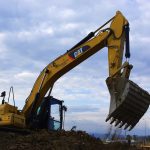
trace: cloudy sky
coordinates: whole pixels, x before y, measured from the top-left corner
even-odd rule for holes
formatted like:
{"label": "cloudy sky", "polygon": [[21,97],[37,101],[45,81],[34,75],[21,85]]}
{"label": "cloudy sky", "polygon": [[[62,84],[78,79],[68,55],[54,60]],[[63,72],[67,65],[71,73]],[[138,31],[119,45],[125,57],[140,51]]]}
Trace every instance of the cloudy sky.
{"label": "cloudy sky", "polygon": [[[130,1],[124,0],[109,0],[105,1],[99,0],[62,0],[64,1],[56,0],[0,0],[0,86],[0,91],[6,90],[8,92],[10,86],[14,85],[15,97],[16,102],[20,109],[23,107],[25,100],[28,96],[37,77],[42,69],[49,63],[57,57],[64,53],[76,43],[89,33],[97,28],[113,16],[117,10],[120,10],[130,22],[130,33],[131,57],[130,62],[134,65],[134,69],[132,71],[131,79],[150,92],[150,70],[149,66],[150,62],[149,58],[150,54],[149,44],[150,40],[150,4],[149,0],[134,0]],[[59,79],[55,84],[52,94],[55,97],[64,100],[68,110],[66,114],[66,129],[70,129],[72,126],[76,125],[78,129],[86,130],[88,132],[95,132],[102,133],[106,132],[109,126],[105,121],[109,108],[109,94],[105,82],[108,75],[107,58],[107,49],[102,50]],[[133,133],[144,134],[144,127],[146,123],[147,132],[150,134],[150,112],[149,110],[132,132]]]}

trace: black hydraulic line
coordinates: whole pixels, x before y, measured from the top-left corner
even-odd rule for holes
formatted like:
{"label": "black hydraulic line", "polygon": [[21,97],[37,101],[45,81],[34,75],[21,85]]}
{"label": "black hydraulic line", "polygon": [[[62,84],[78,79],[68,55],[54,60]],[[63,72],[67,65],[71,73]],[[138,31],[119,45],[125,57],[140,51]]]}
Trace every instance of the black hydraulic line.
{"label": "black hydraulic line", "polygon": [[124,29],[125,27],[125,34],[126,43],[125,46],[126,44],[125,48],[126,46],[125,56],[126,58],[130,58],[130,50],[129,37],[129,33],[130,27],[129,29],[129,24],[125,25]]}
{"label": "black hydraulic line", "polygon": [[50,97],[54,84],[50,87],[48,94],[48,97]]}
{"label": "black hydraulic line", "polygon": [[42,87],[45,80],[46,75],[50,72],[48,71],[50,70],[46,69],[44,75],[42,79],[42,81],[40,85],[39,90],[40,91]]}
{"label": "black hydraulic line", "polygon": [[69,50],[70,51],[77,47],[81,45],[93,37],[95,33],[94,32],[90,32],[89,34],[78,43]]}
{"label": "black hydraulic line", "polygon": [[105,23],[96,30],[95,29],[94,34],[104,27],[104,26],[114,19],[116,17],[113,17],[110,19]]}
{"label": "black hydraulic line", "polygon": [[101,29],[107,24],[115,18],[113,17],[110,19],[104,24],[97,29],[93,32],[90,32],[88,35],[75,45],[69,50],[67,52],[71,51],[72,50],[86,42],[94,36],[96,32],[97,32]]}

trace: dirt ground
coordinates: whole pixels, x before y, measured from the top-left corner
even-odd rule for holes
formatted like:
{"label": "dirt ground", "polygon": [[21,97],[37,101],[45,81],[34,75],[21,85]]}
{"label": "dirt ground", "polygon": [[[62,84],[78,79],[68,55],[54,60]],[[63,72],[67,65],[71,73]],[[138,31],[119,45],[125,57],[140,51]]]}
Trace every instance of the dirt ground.
{"label": "dirt ground", "polygon": [[[127,150],[129,149],[128,145],[123,145],[119,143],[113,144],[114,143],[110,144],[104,145],[100,139],[96,138],[93,137],[84,132],[80,131],[74,132],[76,131],[63,131],[53,132],[55,131],[48,132],[45,130],[42,130],[38,131],[33,131],[29,134],[22,135],[22,134],[7,132],[8,133],[0,131],[0,150],[114,150]],[[135,150],[135,148],[130,148],[130,150]]]}

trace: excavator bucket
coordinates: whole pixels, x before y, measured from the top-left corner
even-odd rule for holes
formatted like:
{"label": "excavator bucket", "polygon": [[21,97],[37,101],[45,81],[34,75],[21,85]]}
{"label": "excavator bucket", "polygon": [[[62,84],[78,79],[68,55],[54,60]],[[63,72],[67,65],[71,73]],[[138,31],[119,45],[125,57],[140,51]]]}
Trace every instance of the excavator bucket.
{"label": "excavator bucket", "polygon": [[150,96],[148,92],[144,90],[136,84],[133,82],[127,79],[122,77],[117,77],[119,78],[107,78],[106,82],[110,93],[110,99],[111,97],[110,104],[109,114],[106,120],[106,123],[109,119],[110,120],[110,124],[113,124],[114,122],[114,125],[119,127],[120,128],[124,126],[124,129],[129,129],[129,131],[133,129],[135,125],[136,125],[147,110],[149,106],[150,102]]}

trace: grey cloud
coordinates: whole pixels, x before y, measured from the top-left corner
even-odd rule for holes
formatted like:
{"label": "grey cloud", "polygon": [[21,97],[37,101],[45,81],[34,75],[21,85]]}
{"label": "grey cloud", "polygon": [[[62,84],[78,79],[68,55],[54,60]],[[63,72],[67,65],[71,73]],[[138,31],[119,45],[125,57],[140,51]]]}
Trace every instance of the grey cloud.
{"label": "grey cloud", "polygon": [[92,105],[88,105],[86,104],[83,106],[78,105],[80,106],[69,106],[69,111],[70,109],[69,113],[79,113],[77,112],[81,113],[84,112],[82,113],[87,112],[97,112],[99,110],[99,106],[97,105],[98,106]]}

